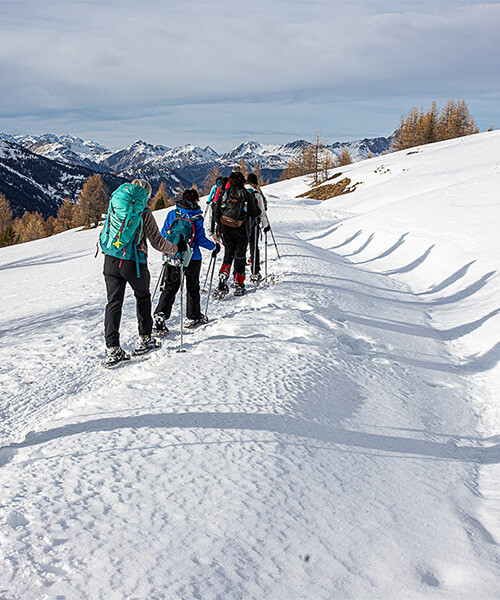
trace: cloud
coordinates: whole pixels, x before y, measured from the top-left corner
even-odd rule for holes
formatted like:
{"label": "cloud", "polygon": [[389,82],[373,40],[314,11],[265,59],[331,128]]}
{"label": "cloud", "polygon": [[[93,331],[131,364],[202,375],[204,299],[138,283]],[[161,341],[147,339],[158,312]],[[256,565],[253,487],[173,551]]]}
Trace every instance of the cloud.
{"label": "cloud", "polygon": [[[409,98],[437,98],[454,96],[477,100],[498,90],[497,55],[499,48],[500,4],[458,1],[387,2],[383,1],[325,2],[264,1],[244,2],[151,1],[97,2],[83,1],[67,3],[29,0],[24,2],[0,2],[0,75],[2,82],[0,123],[40,118],[55,123],[71,116],[89,124],[120,121],[132,125],[160,113],[165,127],[173,127],[168,115],[175,115],[187,124],[202,121],[218,123],[219,130],[296,131],[303,127],[313,129],[331,116],[330,105],[345,106],[341,112],[348,122],[359,122],[360,109],[349,115],[348,106],[358,101],[401,103],[392,117],[393,124],[409,106],[402,105]],[[373,111],[373,123],[381,116]],[[230,120],[221,123],[220,113]]]}

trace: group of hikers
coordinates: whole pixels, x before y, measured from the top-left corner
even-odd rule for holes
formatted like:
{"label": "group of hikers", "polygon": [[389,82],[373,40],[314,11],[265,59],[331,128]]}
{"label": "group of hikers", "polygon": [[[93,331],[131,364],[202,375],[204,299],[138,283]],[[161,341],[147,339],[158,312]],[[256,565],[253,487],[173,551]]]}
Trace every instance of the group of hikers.
{"label": "group of hikers", "polygon": [[[105,323],[106,356],[102,363],[104,367],[111,368],[132,357],[120,345],[119,331],[126,284],[132,287],[136,300],[139,340],[132,354],[141,355],[161,347],[154,334],[161,335],[169,334],[167,324],[179,288],[186,282],[186,307],[187,327],[194,328],[208,322],[207,316],[201,312],[200,297],[201,247],[212,252],[213,268],[222,243],[224,247],[223,262],[219,272],[219,281],[213,298],[221,299],[229,293],[228,279],[233,264],[235,296],[245,294],[245,272],[247,261],[247,250],[250,245],[251,282],[257,285],[261,282],[259,242],[261,231],[268,232],[270,227],[266,212],[267,204],[255,174],[251,173],[245,176],[237,165],[228,177],[218,177],[210,192],[204,216],[199,205],[199,195],[196,189],[187,189],[177,201],[175,208],[169,212],[160,231],[149,207],[152,193],[151,185],[143,179],[135,179],[130,183],[122,184],[111,196],[108,211],[99,240],[100,247],[104,255],[104,275],[107,292]],[[147,264],[147,239],[155,249],[163,254],[164,263],[160,277],[160,297],[153,316],[150,288],[150,275]]]}

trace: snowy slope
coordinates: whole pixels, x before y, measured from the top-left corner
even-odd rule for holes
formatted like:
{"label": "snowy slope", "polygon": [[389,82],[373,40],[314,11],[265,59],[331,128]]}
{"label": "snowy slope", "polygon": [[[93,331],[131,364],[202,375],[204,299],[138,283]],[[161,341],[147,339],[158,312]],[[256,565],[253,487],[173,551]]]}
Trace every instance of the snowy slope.
{"label": "snowy slope", "polygon": [[[488,242],[494,223],[482,234],[486,244],[464,242],[463,249],[477,261],[459,274],[453,265],[459,250],[449,251],[453,230],[426,233],[430,210],[412,213],[412,231],[396,246],[407,226],[403,204],[411,211],[414,194],[441,190],[437,220],[446,203],[458,203],[464,166],[448,176],[457,146],[450,142],[412,155],[393,155],[390,173],[375,172],[389,157],[348,167],[351,176],[365,182],[354,194],[323,203],[295,197],[309,186],[301,179],[275,184],[265,189],[282,261],[269,246],[270,267],[277,283],[209,306],[210,324],[185,336],[186,354],[178,354],[178,307],[171,320],[172,334],[153,358],[108,373],[100,368],[104,295],[101,257],[93,259],[96,231],[74,231],[0,251],[0,285],[4,307],[0,320],[2,401],[0,560],[0,597],[10,600],[38,598],[255,599],[497,599],[500,579],[498,509],[494,472],[500,459],[497,435],[485,429],[484,416],[495,409],[489,380],[477,378],[493,371],[482,350],[464,363],[457,340],[467,339],[469,330],[490,332],[495,316],[480,322],[486,303],[468,306],[468,301],[494,285],[495,277],[471,289],[466,280],[477,264],[493,270]],[[478,157],[468,176],[496,186],[496,170],[484,166],[499,139],[497,135],[458,142]],[[136,332],[134,298],[127,295],[122,327],[122,343],[130,349]],[[399,254],[427,236],[435,247],[425,258]],[[463,321],[442,334],[443,308]],[[160,269],[159,255],[152,253],[151,268],[154,280]],[[378,213],[389,208],[392,196],[391,224]],[[469,222],[487,202],[469,208]],[[397,182],[411,172],[410,190]],[[443,257],[431,267],[433,252]]]}
{"label": "snowy slope", "polygon": [[[331,199],[322,205],[323,214],[341,217],[340,227],[316,241],[323,248],[329,247],[356,263],[393,276],[410,284],[426,303],[434,321],[443,331],[443,337],[453,343],[453,352],[462,358],[464,371],[482,373],[479,379],[488,379],[496,394],[500,393],[500,310],[496,300],[500,293],[500,247],[497,225],[500,220],[500,135],[498,131],[425,146],[373,159],[341,169],[342,174],[361,184],[354,193]],[[500,427],[500,411],[492,424],[496,428]],[[475,356],[476,368],[470,363]]]}

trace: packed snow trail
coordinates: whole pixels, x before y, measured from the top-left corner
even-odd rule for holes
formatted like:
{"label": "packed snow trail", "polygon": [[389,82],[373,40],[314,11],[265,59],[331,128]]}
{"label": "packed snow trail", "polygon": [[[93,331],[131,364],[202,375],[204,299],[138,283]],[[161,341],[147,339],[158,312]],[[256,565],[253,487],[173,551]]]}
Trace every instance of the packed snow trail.
{"label": "packed snow trail", "polygon": [[[0,598],[143,599],[369,599],[434,598],[456,600],[498,598],[500,571],[497,544],[478,518],[477,469],[482,464],[498,460],[496,447],[479,439],[468,399],[473,390],[461,377],[444,342],[433,331],[424,302],[394,280],[300,239],[304,232],[312,238],[328,234],[336,225],[319,216],[316,203],[282,195],[269,198],[271,219],[283,258],[279,262],[270,246],[270,270],[278,276],[276,284],[210,304],[211,323],[185,335],[186,354],[178,354],[178,321],[171,319],[173,332],[150,360],[106,372],[98,367],[103,350],[102,319],[105,301],[100,262],[91,259],[95,232],[72,232],[4,251],[0,283],[7,310],[2,318],[2,406],[5,435],[0,452],[1,510]],[[126,347],[134,343],[136,327],[134,299],[127,295],[121,334]],[[159,256],[151,260],[153,277],[160,271]],[[396,326],[381,329],[381,319]]]}

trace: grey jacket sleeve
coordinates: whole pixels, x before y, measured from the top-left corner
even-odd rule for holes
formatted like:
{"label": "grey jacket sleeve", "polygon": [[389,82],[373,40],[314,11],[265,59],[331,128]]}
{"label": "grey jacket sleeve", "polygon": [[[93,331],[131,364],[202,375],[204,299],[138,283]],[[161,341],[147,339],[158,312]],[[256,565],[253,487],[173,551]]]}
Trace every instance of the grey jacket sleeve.
{"label": "grey jacket sleeve", "polygon": [[260,217],[263,228],[266,228],[269,224],[265,207],[264,199],[262,195],[256,189],[255,194],[255,196],[257,200],[261,213]]}
{"label": "grey jacket sleeve", "polygon": [[149,241],[153,247],[153,248],[162,253],[173,254],[177,252],[177,246],[171,242],[167,241],[162,237],[155,220],[154,217],[150,211],[145,211],[143,218],[143,227],[145,236]]}

